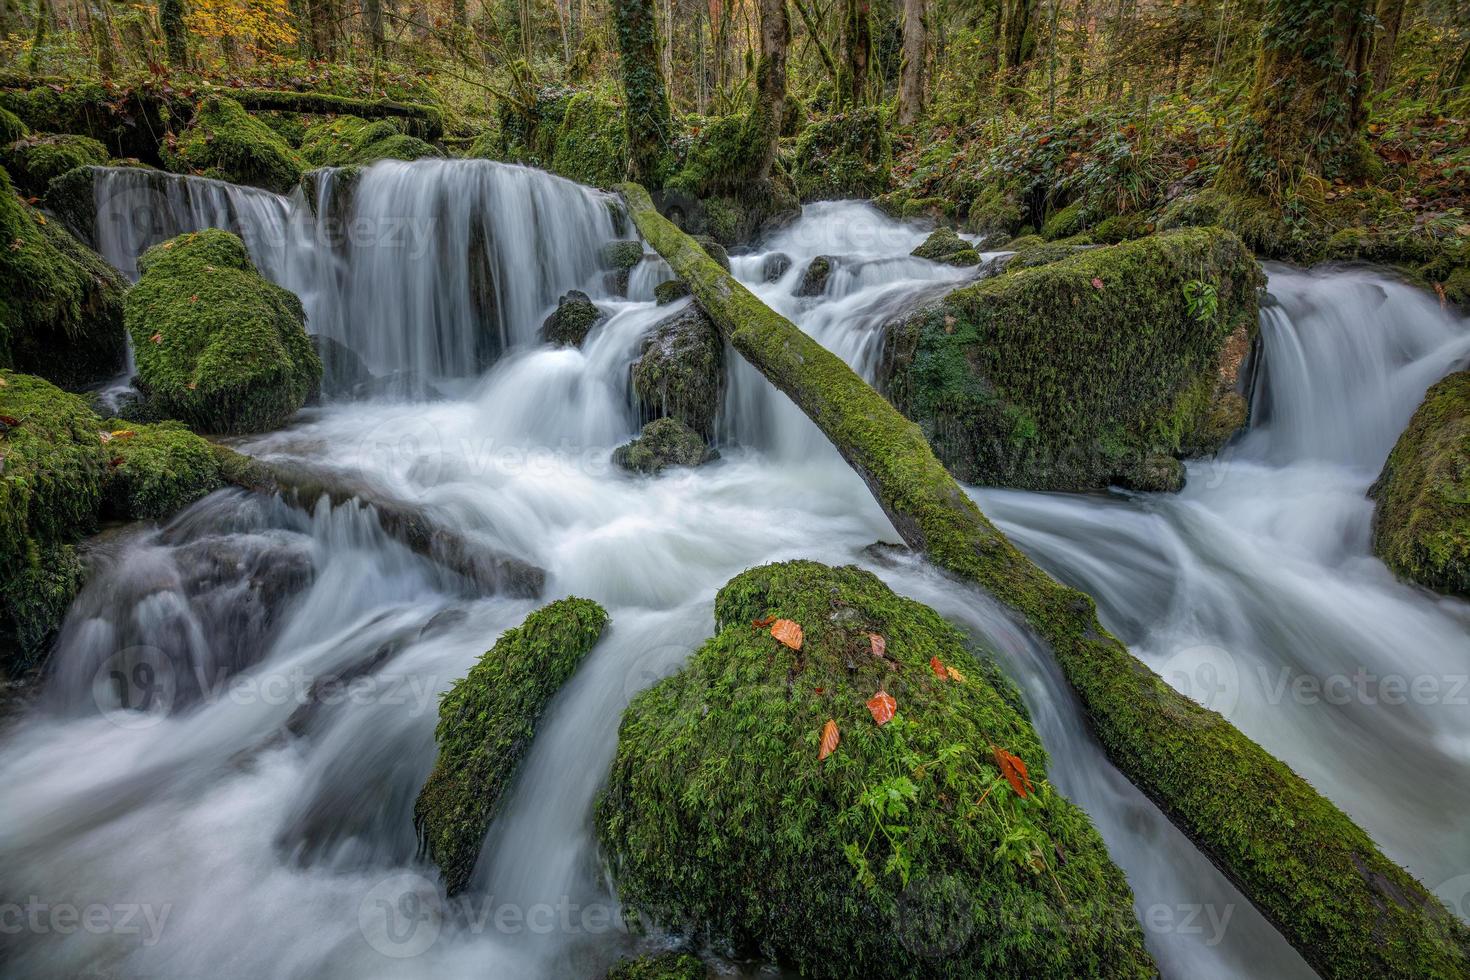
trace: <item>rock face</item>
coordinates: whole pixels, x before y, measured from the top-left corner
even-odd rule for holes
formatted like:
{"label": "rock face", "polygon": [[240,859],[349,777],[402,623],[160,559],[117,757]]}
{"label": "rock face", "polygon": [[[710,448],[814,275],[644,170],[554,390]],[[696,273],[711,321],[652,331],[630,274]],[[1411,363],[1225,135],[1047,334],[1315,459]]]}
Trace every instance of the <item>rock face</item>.
{"label": "rock face", "polygon": [[626,296],[629,280],[629,274],[643,259],[643,244],[635,240],[619,240],[606,243],[600,251],[600,259],[603,270],[607,270],[608,286],[612,292]]}
{"label": "rock face", "polygon": [[762,264],[762,280],[767,283],[773,283],[781,279],[790,269],[793,263],[791,257],[785,253],[777,252],[766,256]]}
{"label": "rock face", "polygon": [[51,180],[77,167],[107,164],[110,155],[103,143],[86,136],[36,134],[13,142],[0,151],[0,162],[11,175],[16,185],[31,196],[44,195]]}
{"label": "rock face", "polygon": [[[1025,976],[1150,977],[1156,973],[1133,912],[1130,889],[1085,815],[1046,780],[1047,758],[1013,688],[990,661],[972,654],[964,637],[929,608],[896,595],[868,571],[798,561],[755,568],[732,579],[716,596],[716,634],[694,653],[684,669],[636,697],[623,716],[615,762],[595,812],[598,834],[624,903],[661,924],[782,962],[803,975],[846,978],[990,975],[994,963],[1025,964]],[[771,619],[792,621],[804,630],[799,652],[774,638]],[[896,715],[882,716],[879,691],[895,699]],[[837,736],[825,761],[822,744],[829,720]],[[1047,923],[1048,941],[1036,942],[1037,923]],[[1022,779],[1012,760],[1021,759],[1028,773]]]}
{"label": "rock face", "polygon": [[581,347],[590,331],[607,318],[583,291],[572,290],[559,298],[557,308],[544,322],[541,329],[542,340],[557,346]]}
{"label": "rock face", "polygon": [[234,183],[250,185],[285,194],[295,186],[306,167],[303,159],[280,135],[251,115],[238,102],[223,96],[208,96],[200,102],[189,125],[175,141],[162,145],[162,157],[169,170],[179,173],[196,173]]}
{"label": "rock face", "polygon": [[820,296],[825,292],[832,268],[834,263],[831,257],[819,255],[811,260],[804,272],[795,294],[799,297],[811,297]]}
{"label": "rock face", "polygon": [[1432,386],[1391,453],[1370,494],[1376,501],[1373,531],[1373,549],[1396,574],[1440,592],[1470,599],[1470,371],[1460,371]]}
{"label": "rock face", "polygon": [[920,245],[911,252],[913,256],[956,266],[970,266],[980,264],[980,255],[970,243],[961,238],[953,229],[941,228],[936,230]]}
{"label": "rock face", "polygon": [[718,458],[718,452],[707,446],[703,437],[682,422],[672,418],[655,419],[643,427],[639,437],[614,451],[612,458],[614,464],[631,471],[655,476],[667,468],[677,466],[697,466]]}
{"label": "rock face", "polygon": [[159,520],[169,516],[224,485],[220,457],[215,447],[178,422],[168,421],[150,425],[126,424],[113,420],[102,423],[110,436],[106,448],[109,455],[109,474],[104,487],[103,511],[106,516],[123,520]]}
{"label": "rock face", "polygon": [[334,167],[367,165],[385,159],[410,161],[425,157],[439,157],[443,155],[437,148],[421,139],[407,134],[398,121],[386,119],[371,121],[352,116],[339,116],[307,129],[300,144],[300,153],[308,165],[315,167]]}
{"label": "rock face", "polygon": [[260,277],[238,236],[215,229],[181,236],[148,250],[140,260],[141,280],[127,295],[126,324],[132,337],[138,370],[137,383],[164,416],[180,419],[196,429],[220,433],[247,433],[278,427],[304,404],[308,394],[321,381],[322,365],[304,329],[304,314],[298,298]]}
{"label": "rock face", "polygon": [[813,123],[804,130],[797,143],[794,178],[798,195],[803,202],[828,199],[877,197],[887,190],[892,163],[892,149],[882,117],[875,108],[861,108]]}
{"label": "rock face", "polygon": [[533,737],[536,724],[547,702],[570,676],[598,640],[608,620],[606,612],[590,599],[568,598],[554,602],[531,614],[520,626],[506,631],[472,669],[442,697],[436,736],[440,753],[414,807],[415,826],[429,855],[441,869],[449,895],[462,891],[468,885],[486,832]]}
{"label": "rock face", "polygon": [[319,403],[323,398],[348,398],[365,394],[373,388],[375,377],[358,353],[345,344],[330,337],[313,334],[309,339],[322,365],[321,381],[308,393],[307,404]]}
{"label": "rock face", "polygon": [[4,172],[0,170],[0,234],[9,245],[0,249],[0,365],[41,375],[61,385],[74,387],[105,380],[123,371],[127,341],[123,329],[123,308],[126,283],[109,265],[75,239],[56,222],[47,219],[18,198]]}
{"label": "rock face", "polygon": [[722,401],[726,380],[724,346],[716,328],[696,305],[692,304],[655,324],[642,344],[640,359],[631,368],[632,381],[644,419],[675,418],[705,438],[712,436],[714,420]]}
{"label": "rock face", "polygon": [[1034,489],[1087,491],[1118,483],[1138,489],[1176,490],[1183,475],[1176,456],[1211,452],[1242,423],[1244,399],[1234,390],[1238,369],[1256,329],[1257,291],[1262,279],[1253,257],[1233,234],[1215,229],[1190,229],[1096,249],[1033,268],[1017,270],[958,290],[888,327],[880,386],[897,408],[920,424],[939,458],[962,481]]}

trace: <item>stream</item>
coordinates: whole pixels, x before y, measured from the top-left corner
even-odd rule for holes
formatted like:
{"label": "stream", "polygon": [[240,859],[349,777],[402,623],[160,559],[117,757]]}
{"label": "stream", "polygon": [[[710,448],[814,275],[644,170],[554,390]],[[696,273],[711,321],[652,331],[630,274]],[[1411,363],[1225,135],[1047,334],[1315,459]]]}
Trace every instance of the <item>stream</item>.
{"label": "stream", "polygon": [[[715,464],[647,479],[612,467],[609,453],[639,430],[627,376],[644,332],[683,303],[656,308],[651,290],[669,272],[654,258],[632,271],[628,299],[613,295],[598,265],[599,246],[619,235],[607,196],[535,170],[475,160],[376,164],[347,192],[325,179],[314,203],[206,180],[109,169],[98,176],[98,248],[130,276],[142,248],[179,232],[217,225],[240,232],[264,274],[301,295],[311,329],[348,345],[408,394],[444,396],[326,404],[241,447],[264,458],[306,459],[427,510],[466,535],[546,569],[544,600],[482,595],[387,537],[358,503],[305,511],[236,490],[218,491],[165,524],[109,531],[91,546],[95,571],[67,617],[39,697],[0,741],[0,853],[9,899],[35,906],[46,929],[0,929],[0,959],[8,976],[596,977],[621,955],[667,941],[629,933],[599,864],[590,815],[629,698],[674,670],[711,631],[714,591],[745,567],[796,557],[862,565],[970,632],[1022,689],[1058,788],[1088,812],[1132,886],[1149,947],[1166,977],[1311,977],[1313,972],[1233,886],[1105,759],[1051,657],[995,603],[899,550],[869,547],[900,540],[862,482],[801,412],[731,351]],[[1366,269],[1302,271],[1270,266],[1252,427],[1214,459],[1192,462],[1183,493],[1080,496],[971,489],[980,506],[1048,571],[1096,596],[1103,622],[1170,683],[1221,713],[1309,779],[1463,915],[1470,913],[1470,684],[1470,605],[1399,584],[1369,552],[1370,483],[1428,385],[1470,359],[1470,326],[1422,293]],[[464,896],[448,900],[416,850],[412,804],[434,761],[437,697],[539,602],[574,593],[606,606],[613,626],[549,707]],[[976,273],[908,257],[926,233],[853,201],[807,205],[800,219],[732,262],[735,275],[871,380],[886,321]],[[582,288],[609,314],[580,350],[540,345],[535,332],[562,292]],[[808,259],[837,258],[823,296],[794,295]],[[781,277],[765,281],[769,253],[793,260]],[[84,913],[67,927],[51,912],[71,905]],[[731,964],[744,975],[773,975],[761,964]]]}

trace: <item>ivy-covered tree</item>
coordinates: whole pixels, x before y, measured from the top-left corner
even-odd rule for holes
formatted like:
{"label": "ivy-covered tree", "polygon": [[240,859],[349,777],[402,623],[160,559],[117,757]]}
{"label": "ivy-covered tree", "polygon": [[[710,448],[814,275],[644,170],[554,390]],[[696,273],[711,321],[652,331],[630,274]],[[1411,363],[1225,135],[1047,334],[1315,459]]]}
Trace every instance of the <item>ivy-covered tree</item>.
{"label": "ivy-covered tree", "polygon": [[673,127],[664,79],[660,71],[653,0],[614,0],[613,11],[620,56],[619,70],[625,101],[625,120],[629,176],[648,186],[661,186],[668,170],[668,150]]}
{"label": "ivy-covered tree", "polygon": [[188,30],[185,20],[183,0],[159,0],[159,22],[165,41],[167,56],[170,64],[175,67],[185,67],[188,59]]}

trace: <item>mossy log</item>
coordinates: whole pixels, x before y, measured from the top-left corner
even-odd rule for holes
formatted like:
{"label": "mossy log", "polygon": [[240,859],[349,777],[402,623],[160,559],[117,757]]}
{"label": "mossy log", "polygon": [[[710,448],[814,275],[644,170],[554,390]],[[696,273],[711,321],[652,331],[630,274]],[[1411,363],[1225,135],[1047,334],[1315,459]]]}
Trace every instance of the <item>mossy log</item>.
{"label": "mossy log", "polygon": [[469,884],[486,832],[499,809],[516,770],[531,745],[537,723],[546,706],[599,639],[609,619],[604,609],[592,600],[572,597],[558,600],[532,613],[520,626],[506,631],[489,651],[441,698],[436,738],[440,755],[415,804],[414,821],[426,851],[441,869],[449,895],[459,893]]}
{"label": "mossy log", "polygon": [[1023,554],[988,520],[939,462],[921,432],[840,360],[745,289],[655,208],[643,187],[626,183],[621,189],[640,232],[669,263],[732,346],[815,421],[864,481],[906,543],[952,574],[979,585],[1018,613],[1051,648],[1110,760],[1203,850],[1324,977],[1463,977],[1470,961],[1470,930],[1415,878],[1383,855],[1365,831],[1301,777],[1218,715],[1175,691],[1100,625],[1092,598],[1055,581]]}

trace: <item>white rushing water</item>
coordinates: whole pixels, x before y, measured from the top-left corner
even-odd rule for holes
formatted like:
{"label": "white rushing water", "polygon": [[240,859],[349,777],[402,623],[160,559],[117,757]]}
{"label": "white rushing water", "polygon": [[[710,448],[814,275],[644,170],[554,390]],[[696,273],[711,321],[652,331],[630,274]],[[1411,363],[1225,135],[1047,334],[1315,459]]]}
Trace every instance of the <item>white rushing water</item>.
{"label": "white rushing water", "polygon": [[[288,430],[253,440],[249,451],[327,464],[547,570],[546,599],[577,593],[605,604],[614,624],[550,707],[463,900],[447,901],[415,853],[411,803],[433,763],[437,697],[536,602],[481,596],[384,537],[362,507],[320,507],[309,515],[234,491],[217,493],[161,528],[136,528],[98,546],[100,568],[70,613],[41,702],[10,726],[0,747],[0,856],[9,895],[36,906],[42,927],[0,934],[9,975],[592,977],[639,942],[621,929],[591,838],[591,805],[613,754],[619,713],[633,694],[674,670],[712,629],[713,592],[740,569],[793,556],[864,565],[974,633],[1019,684],[1052,759],[1052,781],[1088,811],[1132,885],[1150,948],[1168,977],[1311,976],[1303,962],[1223,877],[1104,758],[1050,657],[989,601],[913,560],[865,550],[897,536],[860,481],[798,410],[732,355],[717,463],[646,480],[612,468],[607,456],[638,428],[626,378],[644,332],[677,307],[651,305],[663,263],[646,261],[630,278],[631,301],[611,296],[595,269],[597,248],[615,232],[601,195],[536,172],[486,162],[374,166],[356,189],[350,211],[422,220],[427,250],[411,260],[367,237],[345,246],[298,234],[315,221],[302,201],[175,177],[152,232],[98,235],[114,262],[159,235],[217,223],[242,229],[265,273],[302,291],[313,322],[367,355],[374,369],[422,371],[455,395],[442,401],[350,403],[308,411]],[[1470,330],[1418,293],[1361,271],[1312,274],[1273,269],[1257,427],[1218,460],[1193,464],[1182,495],[1123,497],[976,492],[981,504],[1042,563],[1097,596],[1107,622],[1172,683],[1217,708],[1308,776],[1432,887],[1470,873],[1470,846],[1457,830],[1470,792],[1470,716],[1447,689],[1467,670],[1467,606],[1397,584],[1369,554],[1367,486],[1426,386],[1470,355]],[[733,267],[763,298],[870,377],[883,324],[893,313],[974,273],[906,257],[924,235],[861,204],[820,204]],[[1358,668],[1439,679],[1439,698],[1329,700],[1277,694],[1278,671],[1324,679]],[[464,272],[477,234],[496,264],[505,354],[481,374]],[[534,332],[563,290],[585,288],[610,315],[579,350],[537,346]],[[836,259],[825,294],[794,296],[804,266],[819,253]],[[96,928],[50,927],[52,911],[95,908]],[[791,258],[787,273],[765,282],[769,255]]]}

